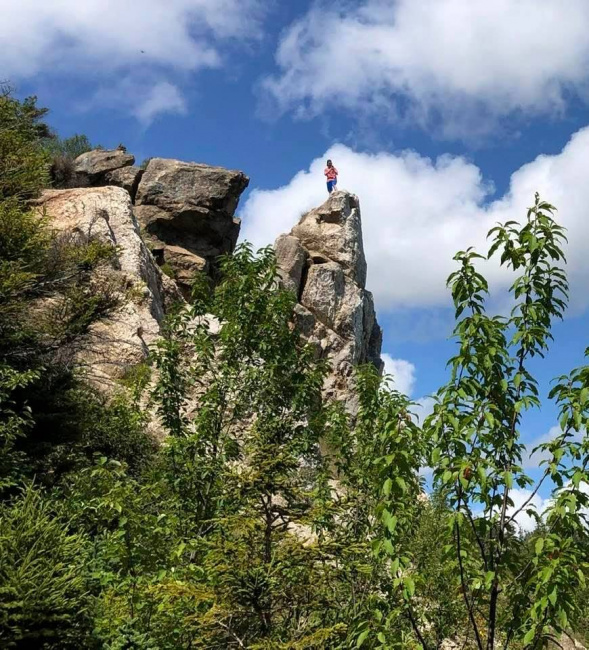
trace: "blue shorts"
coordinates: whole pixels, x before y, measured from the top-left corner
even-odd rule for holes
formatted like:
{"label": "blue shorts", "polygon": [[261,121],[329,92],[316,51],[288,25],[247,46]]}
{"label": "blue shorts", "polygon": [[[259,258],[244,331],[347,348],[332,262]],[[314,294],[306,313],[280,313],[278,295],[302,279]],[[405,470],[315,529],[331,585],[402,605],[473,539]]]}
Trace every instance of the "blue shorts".
{"label": "blue shorts", "polygon": [[331,193],[336,187],[337,183],[337,179],[333,179],[335,180],[331,180],[327,181],[327,188],[329,193]]}

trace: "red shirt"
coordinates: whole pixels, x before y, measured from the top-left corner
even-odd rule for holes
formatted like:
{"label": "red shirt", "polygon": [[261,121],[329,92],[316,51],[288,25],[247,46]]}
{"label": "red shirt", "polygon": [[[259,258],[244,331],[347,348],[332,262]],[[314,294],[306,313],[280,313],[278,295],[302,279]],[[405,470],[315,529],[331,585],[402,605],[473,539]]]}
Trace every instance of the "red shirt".
{"label": "red shirt", "polygon": [[327,178],[328,181],[335,180],[336,180],[338,173],[337,169],[333,166],[329,167],[326,167],[324,173]]}

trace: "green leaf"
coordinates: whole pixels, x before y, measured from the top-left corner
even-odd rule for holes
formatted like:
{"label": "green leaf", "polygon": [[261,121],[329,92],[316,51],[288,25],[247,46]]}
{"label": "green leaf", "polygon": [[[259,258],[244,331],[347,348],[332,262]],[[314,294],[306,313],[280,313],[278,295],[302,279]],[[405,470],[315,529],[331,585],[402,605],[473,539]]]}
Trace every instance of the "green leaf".
{"label": "green leaf", "polygon": [[535,546],[535,552],[538,557],[541,554],[544,547],[544,538],[540,538],[536,541]]}
{"label": "green leaf", "polygon": [[535,632],[534,628],[531,628],[525,635],[523,640],[523,644],[526,645],[530,643],[534,638],[535,634]]}
{"label": "green leaf", "polygon": [[412,578],[408,576],[404,578],[404,584],[408,597],[410,598],[414,595],[415,591],[415,584]]}
{"label": "green leaf", "polygon": [[407,492],[407,485],[405,481],[402,477],[396,477],[395,482],[396,480],[396,482],[404,493]]}
{"label": "green leaf", "polygon": [[357,640],[356,648],[360,648],[361,647],[366,639],[370,633],[370,630],[365,630],[365,631],[361,633]]}

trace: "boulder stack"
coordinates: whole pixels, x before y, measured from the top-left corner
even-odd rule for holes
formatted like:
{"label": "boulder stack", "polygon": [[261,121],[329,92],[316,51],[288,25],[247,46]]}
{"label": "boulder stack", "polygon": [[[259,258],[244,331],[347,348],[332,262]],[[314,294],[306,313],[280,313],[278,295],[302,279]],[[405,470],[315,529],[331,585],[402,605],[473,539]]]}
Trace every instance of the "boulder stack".
{"label": "boulder stack", "polygon": [[145,169],[135,166],[135,158],[122,147],[113,150],[97,149],[81,154],[74,162],[74,176],[70,182],[70,186],[83,188],[92,187],[115,186],[126,190],[134,207],[134,213],[157,263],[173,276],[184,295],[188,297],[193,278],[197,271],[204,271],[214,277],[218,256],[234,251],[240,228],[240,221],[234,217],[240,196],[249,184],[249,178],[241,172],[203,164],[160,158],[151,158]]}
{"label": "boulder stack", "polygon": [[133,201],[143,170],[134,165],[135,159],[132,154],[128,154],[124,148],[119,148],[112,150],[97,149],[84,153],[74,160],[74,178],[71,184],[80,187],[116,186],[121,187],[129,192],[131,198]]}
{"label": "boulder stack", "polygon": [[223,254],[232,252],[236,244],[240,228],[240,221],[234,217],[240,196],[248,185],[250,179],[241,172],[207,165],[160,158],[152,158],[141,179],[135,199],[135,214],[154,253],[159,262],[170,266],[181,289],[188,293],[194,272],[203,270],[214,276],[216,258]]}

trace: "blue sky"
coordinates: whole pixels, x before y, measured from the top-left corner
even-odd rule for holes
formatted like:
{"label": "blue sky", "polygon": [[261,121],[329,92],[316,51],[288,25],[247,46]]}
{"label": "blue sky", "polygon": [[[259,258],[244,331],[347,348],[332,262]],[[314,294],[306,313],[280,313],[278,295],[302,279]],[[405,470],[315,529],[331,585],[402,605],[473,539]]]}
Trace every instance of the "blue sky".
{"label": "blue sky", "polygon": [[[522,218],[536,190],[556,205],[570,235],[571,315],[556,328],[554,349],[537,371],[545,390],[551,377],[580,364],[589,339],[588,295],[589,187],[589,62],[589,2],[581,0],[550,0],[361,0],[343,2],[258,0],[85,0],[84,4],[73,0],[0,0],[1,75],[15,84],[20,95],[37,94],[41,104],[51,107],[50,122],[63,136],[85,132],[94,143],[109,147],[124,143],[139,161],[150,156],[172,157],[243,169],[252,181],[240,205],[244,236],[261,246],[292,226],[300,214],[326,197],[321,168],[328,154],[340,170],[340,186],[360,195],[370,279],[384,336],[384,350],[400,374],[399,381],[418,400],[436,389],[445,378],[445,362],[453,348],[448,339],[452,323],[444,281],[452,267],[452,253],[471,244],[484,248],[484,235],[497,219]],[[529,414],[524,425],[527,439],[544,437],[556,422],[554,408],[547,404],[540,413]],[[508,279],[494,267],[488,269],[493,288],[500,297]]]}

